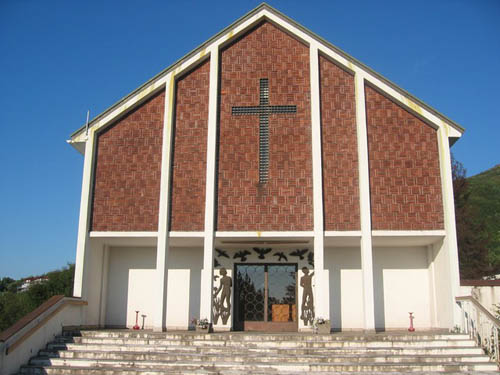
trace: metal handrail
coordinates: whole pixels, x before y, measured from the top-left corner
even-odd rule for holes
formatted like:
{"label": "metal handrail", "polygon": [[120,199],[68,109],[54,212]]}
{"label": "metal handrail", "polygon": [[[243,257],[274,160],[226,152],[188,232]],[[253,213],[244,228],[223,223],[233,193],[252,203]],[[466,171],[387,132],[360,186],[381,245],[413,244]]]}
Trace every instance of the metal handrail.
{"label": "metal handrail", "polygon": [[456,298],[457,303],[460,305],[462,312],[462,324],[461,331],[470,335],[471,338],[475,340],[477,344],[483,348],[490,358],[500,364],[500,349],[499,345],[500,325],[500,320],[498,319],[476,299],[471,296],[461,296]]}

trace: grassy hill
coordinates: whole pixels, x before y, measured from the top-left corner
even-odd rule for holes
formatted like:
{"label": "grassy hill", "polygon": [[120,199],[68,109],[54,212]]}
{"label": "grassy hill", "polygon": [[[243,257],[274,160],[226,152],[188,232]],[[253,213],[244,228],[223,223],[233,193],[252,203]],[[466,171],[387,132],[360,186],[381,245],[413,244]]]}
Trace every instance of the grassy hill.
{"label": "grassy hill", "polygon": [[488,170],[479,174],[467,178],[470,193],[469,198],[469,203],[477,210],[479,219],[484,220],[484,224],[490,237],[487,244],[490,262],[497,265],[497,271],[500,267],[500,164]]}

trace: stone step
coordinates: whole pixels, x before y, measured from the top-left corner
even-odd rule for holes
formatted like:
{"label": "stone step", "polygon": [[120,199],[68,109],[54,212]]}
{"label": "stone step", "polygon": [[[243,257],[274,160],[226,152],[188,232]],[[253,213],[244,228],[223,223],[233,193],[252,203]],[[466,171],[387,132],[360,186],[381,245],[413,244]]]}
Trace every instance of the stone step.
{"label": "stone step", "polygon": [[202,369],[211,371],[235,368],[241,371],[289,371],[301,372],[320,371],[337,372],[341,371],[360,372],[368,372],[372,371],[383,372],[446,371],[494,371],[498,368],[494,363],[482,362],[458,363],[456,362],[442,363],[430,362],[426,363],[416,362],[400,363],[392,362],[382,363],[370,362],[357,364],[349,362],[343,362],[331,364],[319,363],[266,363],[258,361],[248,361],[244,363],[236,362],[213,362],[209,364],[196,364],[189,361],[184,362],[178,361],[173,362],[157,361],[141,361],[103,360],[63,359],[54,358],[50,359],[35,358],[29,362],[32,366],[45,368],[49,366],[56,368],[60,366],[65,367],[86,367],[90,369],[105,367],[116,368],[129,368],[175,370],[190,370]]}
{"label": "stone step", "polygon": [[290,354],[297,355],[318,354],[327,355],[355,354],[371,352],[384,354],[429,355],[443,354],[450,355],[480,355],[484,353],[480,348],[473,346],[466,346],[456,347],[452,346],[438,347],[427,347],[423,346],[410,348],[406,347],[392,347],[384,346],[369,348],[365,347],[339,348],[296,348],[292,347],[272,348],[259,347],[253,348],[242,348],[191,346],[187,345],[166,346],[160,345],[155,346],[141,345],[132,345],[128,344],[120,345],[77,344],[75,343],[50,343],[46,348],[51,351],[59,351],[63,350],[78,351],[109,352],[118,352],[122,351],[143,353],[146,352],[174,352],[178,351],[185,352],[205,354],[223,354],[227,355],[231,354],[258,353],[263,355],[276,354]]}
{"label": "stone step", "polygon": [[45,351],[41,351],[38,356],[47,358],[101,360],[106,359],[115,360],[136,361],[178,361],[209,362],[222,361],[246,362],[257,358],[262,362],[268,363],[273,362],[302,363],[316,362],[321,363],[329,363],[344,362],[348,361],[353,363],[374,362],[380,363],[385,362],[394,362],[398,363],[411,362],[434,362],[438,363],[453,362],[488,362],[488,357],[481,355],[459,355],[453,356],[440,354],[440,355],[410,355],[373,352],[354,354],[349,353],[332,355],[331,353],[317,353],[305,355],[275,354],[270,354],[263,356],[262,353],[252,353],[250,352],[238,354],[232,353],[223,356],[188,352],[154,352],[144,353],[117,351],[103,351],[99,352],[91,351],[59,351],[53,352]]}
{"label": "stone step", "polygon": [[[65,367],[63,366],[55,368],[51,367],[30,367],[26,366],[23,370],[22,374],[29,375],[43,375],[47,374],[54,375],[144,375],[161,375],[165,374],[174,375],[248,375],[248,371],[242,371],[234,369],[212,370],[199,369],[193,370],[179,370],[171,369],[149,370],[130,368],[123,368],[119,369],[113,368],[97,368],[93,369],[85,368]],[[310,371],[307,375],[352,375],[352,372],[326,372]],[[498,371],[470,371],[466,374],[489,375],[498,375]],[[278,372],[271,372],[268,370],[252,371],[251,375],[261,375],[278,374]],[[284,371],[280,371],[279,375],[304,375],[304,372]],[[446,371],[439,374],[452,375],[465,375],[462,371]],[[387,374],[387,372],[365,372],[364,375],[380,375]],[[414,371],[411,375],[429,375],[429,372]],[[404,375],[408,372],[392,371],[390,375]]]}
{"label": "stone step", "polygon": [[389,333],[364,335],[358,334],[332,334],[328,335],[295,333],[280,334],[268,333],[260,333],[251,335],[239,333],[220,333],[204,334],[191,331],[177,333],[144,331],[118,330],[82,331],[75,332],[75,335],[68,335],[67,333],[63,336],[75,336],[101,338],[134,338],[139,339],[144,338],[153,339],[157,338],[175,340],[195,339],[200,340],[253,341],[285,341],[289,340],[300,341],[309,341],[313,340],[320,341],[392,341],[396,339],[400,341],[441,340],[465,340],[469,339],[469,335],[459,334],[435,334],[423,333],[403,334]]}
{"label": "stone step", "polygon": [[424,374],[441,373],[498,374],[496,365],[465,335],[423,333],[414,335],[404,334],[377,334],[364,336],[357,334],[338,335],[284,334],[258,334],[230,333],[202,334],[194,332],[174,332],[160,333],[148,331],[103,330],[99,331],[80,331],[64,332],[21,369],[21,373],[27,375],[40,374],[123,375],[193,374],[247,375],[272,374],[292,375],[315,374],[321,375],[334,374],[339,375],[357,373],[378,375],[387,374]]}
{"label": "stone step", "polygon": [[184,346],[188,345],[195,346],[236,347],[265,347],[269,348],[278,347],[315,348],[356,347],[383,347],[392,346],[401,347],[436,346],[442,347],[451,344],[454,346],[473,346],[474,342],[470,339],[462,340],[434,340],[402,341],[398,340],[386,341],[319,341],[312,339],[309,341],[293,341],[289,340],[285,341],[264,341],[246,340],[234,341],[218,339],[204,340],[193,339],[189,340],[185,338],[177,340],[171,339],[153,338],[145,338],[141,339],[135,338],[105,338],[83,337],[73,337],[73,343],[108,345],[124,345],[128,344],[143,345]]}

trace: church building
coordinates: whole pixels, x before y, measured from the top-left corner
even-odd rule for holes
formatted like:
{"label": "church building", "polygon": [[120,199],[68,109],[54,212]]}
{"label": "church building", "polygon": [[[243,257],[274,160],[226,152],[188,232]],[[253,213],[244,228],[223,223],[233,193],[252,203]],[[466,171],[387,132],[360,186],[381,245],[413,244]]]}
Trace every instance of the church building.
{"label": "church building", "polygon": [[450,147],[465,131],[457,124],[352,57],[268,5],[261,4],[70,135],[69,143],[84,155],[83,178],[73,294],[86,300],[85,325],[100,327],[133,327],[137,322],[154,331],[193,329],[193,319],[208,319],[215,331],[233,330],[258,331],[311,331],[315,319],[329,319],[333,331],[407,329],[411,312],[417,329],[452,329],[461,319],[455,301],[460,286],[450,156]]}

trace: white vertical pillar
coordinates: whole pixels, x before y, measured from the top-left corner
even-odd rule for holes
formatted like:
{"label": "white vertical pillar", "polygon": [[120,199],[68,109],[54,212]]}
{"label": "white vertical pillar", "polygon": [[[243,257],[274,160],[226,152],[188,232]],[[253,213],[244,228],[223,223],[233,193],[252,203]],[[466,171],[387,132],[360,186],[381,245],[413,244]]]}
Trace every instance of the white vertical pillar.
{"label": "white vertical pillar", "polygon": [[156,282],[154,288],[154,299],[155,303],[153,315],[153,327],[154,331],[162,331],[166,329],[166,318],[167,288],[169,241],[168,233],[170,216],[169,198],[170,192],[171,169],[172,131],[174,125],[173,112],[175,93],[175,73],[169,73],[166,78],[164,118],[161,168],[161,173],[159,211],[156,266]]}
{"label": "white vertical pillar", "polygon": [[109,245],[104,245],[103,248],[102,261],[101,284],[100,301],[99,324],[100,327],[103,328],[105,327],[106,316],[107,300],[107,287],[108,281],[109,259]]}
{"label": "white vertical pillar", "polygon": [[436,292],[435,273],[434,250],[434,245],[427,245],[427,258],[429,278],[429,291],[431,299],[430,313],[431,315],[431,327],[437,327],[438,322],[437,315],[437,305]]}
{"label": "white vertical pillar", "polygon": [[88,260],[89,242],[90,242],[89,235],[90,217],[92,198],[91,199],[92,189],[92,182],[94,160],[95,132],[91,127],[87,136],[85,147],[85,153],[83,173],[80,210],[77,245],[77,251],[75,265],[75,270],[73,294],[76,297],[86,298],[87,294],[84,281],[85,264]]}
{"label": "white vertical pillar", "polygon": [[323,192],[322,159],[321,125],[320,108],[320,93],[319,70],[318,47],[316,43],[310,45],[310,74],[311,96],[311,120],[312,142],[313,200],[314,244],[314,263],[315,285],[315,313],[317,317],[321,317],[329,319],[329,311],[328,274],[324,269],[324,237]]}
{"label": "white vertical pillar", "polygon": [[356,70],[355,80],[356,114],[359,169],[360,220],[361,230],[361,239],[360,243],[363,291],[364,317],[364,327],[365,331],[375,331],[375,325],[374,292],[373,269],[372,241],[371,228],[370,184],[369,177],[368,145],[366,115],[364,83],[364,79],[360,72]]}
{"label": "white vertical pillar", "polygon": [[218,74],[219,57],[218,46],[213,46],[210,50],[210,72],[209,95],[208,125],[207,140],[206,190],[205,209],[203,267],[201,278],[200,315],[201,319],[207,318],[212,323],[213,285],[213,259],[215,214],[214,203],[215,205],[216,163],[217,120]]}
{"label": "white vertical pillar", "polygon": [[455,301],[455,297],[459,296],[460,284],[458,250],[456,228],[454,199],[453,188],[450,150],[448,134],[449,130],[447,125],[443,123],[438,131],[438,144],[440,159],[440,169],[442,190],[443,202],[444,226],[446,234],[441,251],[445,250],[447,253],[451,286],[450,284],[451,294],[449,302],[451,304],[453,313],[450,324],[448,328],[452,328],[456,325],[460,325],[461,311]]}

